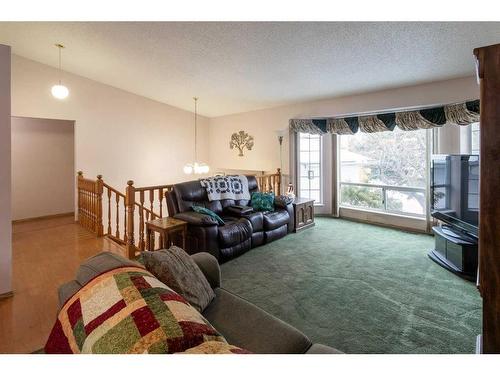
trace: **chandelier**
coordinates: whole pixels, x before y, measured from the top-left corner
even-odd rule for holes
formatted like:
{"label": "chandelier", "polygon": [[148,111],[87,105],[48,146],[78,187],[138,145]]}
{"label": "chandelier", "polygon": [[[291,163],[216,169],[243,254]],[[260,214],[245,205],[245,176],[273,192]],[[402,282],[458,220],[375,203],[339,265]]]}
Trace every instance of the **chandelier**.
{"label": "chandelier", "polygon": [[195,138],[195,143],[194,162],[186,164],[183,168],[184,174],[205,174],[209,172],[209,166],[206,164],[197,160],[197,102],[198,98],[194,96],[195,116],[195,134],[194,132]]}
{"label": "chandelier", "polygon": [[54,45],[58,48],[59,52],[59,83],[53,86],[51,90],[52,95],[56,98],[60,100],[62,100],[66,98],[69,94],[69,90],[66,86],[62,85],[61,80],[62,73],[61,64],[61,50],[66,47],[61,44]]}

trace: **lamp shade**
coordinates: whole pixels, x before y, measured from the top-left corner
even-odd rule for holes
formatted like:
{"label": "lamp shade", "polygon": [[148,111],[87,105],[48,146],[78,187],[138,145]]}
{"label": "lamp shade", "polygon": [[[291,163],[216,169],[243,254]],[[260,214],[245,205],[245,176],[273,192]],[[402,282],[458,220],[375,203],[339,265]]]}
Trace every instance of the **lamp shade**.
{"label": "lamp shade", "polygon": [[195,162],[187,164],[183,167],[183,172],[186,174],[204,174],[208,173],[210,169],[208,165],[204,163],[199,163],[195,161]]}
{"label": "lamp shade", "polygon": [[68,97],[69,93],[69,91],[67,87],[63,85],[59,84],[55,85],[54,85],[51,90],[52,95],[56,98],[62,100]]}
{"label": "lamp shade", "polygon": [[192,174],[193,172],[193,166],[190,164],[188,164],[183,167],[183,172],[186,174]]}

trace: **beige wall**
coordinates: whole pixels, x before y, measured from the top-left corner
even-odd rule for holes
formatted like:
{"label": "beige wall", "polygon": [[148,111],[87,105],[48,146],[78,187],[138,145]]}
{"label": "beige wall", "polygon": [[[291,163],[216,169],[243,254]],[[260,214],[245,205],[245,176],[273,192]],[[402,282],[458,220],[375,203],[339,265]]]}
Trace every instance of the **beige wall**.
{"label": "beige wall", "polygon": [[74,211],[75,180],[74,171],[74,121],[13,117],[11,122],[12,142],[12,219],[17,220],[66,213]]}
{"label": "beige wall", "polygon": [[[106,182],[124,191],[127,180],[133,179],[136,186],[170,183],[190,179],[182,171],[182,165],[194,158],[194,118],[193,113],[126,92],[79,76],[67,73],[63,73],[63,83],[70,89],[70,95],[66,100],[60,101],[53,98],[50,92],[51,87],[58,79],[57,69],[17,56],[12,57],[12,116],[75,120],[75,171],[82,170],[88,176],[94,177],[98,174],[102,174]],[[198,123],[199,158],[208,159],[208,119],[200,115]],[[199,107],[203,107],[203,98],[199,99]]]}
{"label": "beige wall", "polygon": [[[275,130],[286,129],[291,118],[341,115],[364,112],[448,103],[468,99],[479,98],[479,89],[474,76],[469,77],[374,92],[357,95],[303,103],[219,117],[210,119],[210,164],[216,168],[223,169],[258,170],[275,170],[279,165],[279,147]],[[246,151],[244,157],[237,157],[237,151],[229,149],[229,140],[232,133],[240,130],[245,130],[255,137],[255,145],[252,151]],[[288,149],[288,140],[284,145],[283,151],[284,159],[284,174],[289,172]]]}
{"label": "beige wall", "polygon": [[12,266],[11,229],[11,125],[10,121],[11,101],[10,90],[11,84],[10,80],[11,74],[11,56],[10,47],[0,44],[0,295],[12,291],[12,286],[11,282]]}

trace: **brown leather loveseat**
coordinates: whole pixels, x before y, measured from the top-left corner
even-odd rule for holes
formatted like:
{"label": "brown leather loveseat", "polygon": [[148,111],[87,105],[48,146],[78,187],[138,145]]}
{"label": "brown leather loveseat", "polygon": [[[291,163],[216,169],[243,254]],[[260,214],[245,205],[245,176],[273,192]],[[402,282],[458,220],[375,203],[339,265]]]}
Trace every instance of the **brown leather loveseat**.
{"label": "brown leather loveseat", "polygon": [[[245,213],[236,212],[230,207],[235,205],[251,207],[249,200],[229,200],[231,199],[209,201],[206,189],[202,187],[199,180],[175,184],[171,192],[166,193],[166,197],[169,215],[188,222],[188,233],[185,250],[191,254],[202,252],[207,252],[214,255],[221,263],[240,255],[253,248],[280,238],[293,231],[293,205],[284,201],[281,197],[276,197],[274,211],[264,212],[253,211]],[[211,210],[223,218],[225,225],[219,225],[216,220],[207,215],[192,211],[192,205],[202,206]],[[255,176],[247,176],[249,193],[258,192],[258,185]]]}

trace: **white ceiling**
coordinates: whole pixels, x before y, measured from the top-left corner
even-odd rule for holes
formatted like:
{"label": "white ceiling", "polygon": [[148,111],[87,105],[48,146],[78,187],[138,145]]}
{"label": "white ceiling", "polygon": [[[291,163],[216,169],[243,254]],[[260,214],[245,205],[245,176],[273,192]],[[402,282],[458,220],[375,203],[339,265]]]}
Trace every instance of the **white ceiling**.
{"label": "white ceiling", "polygon": [[57,51],[53,43],[61,42],[67,47],[63,52],[63,69],[85,77],[184,109],[192,110],[192,96],[199,96],[199,113],[212,117],[303,101],[312,100],[470,75],[474,75],[473,48],[500,42],[500,23],[467,23],[341,22],[317,23],[311,22],[267,23],[263,22],[243,23],[204,22],[200,23],[148,22],[113,22],[15,23],[1,22],[0,27],[0,43],[11,45],[15,54],[52,66],[57,66]]}

